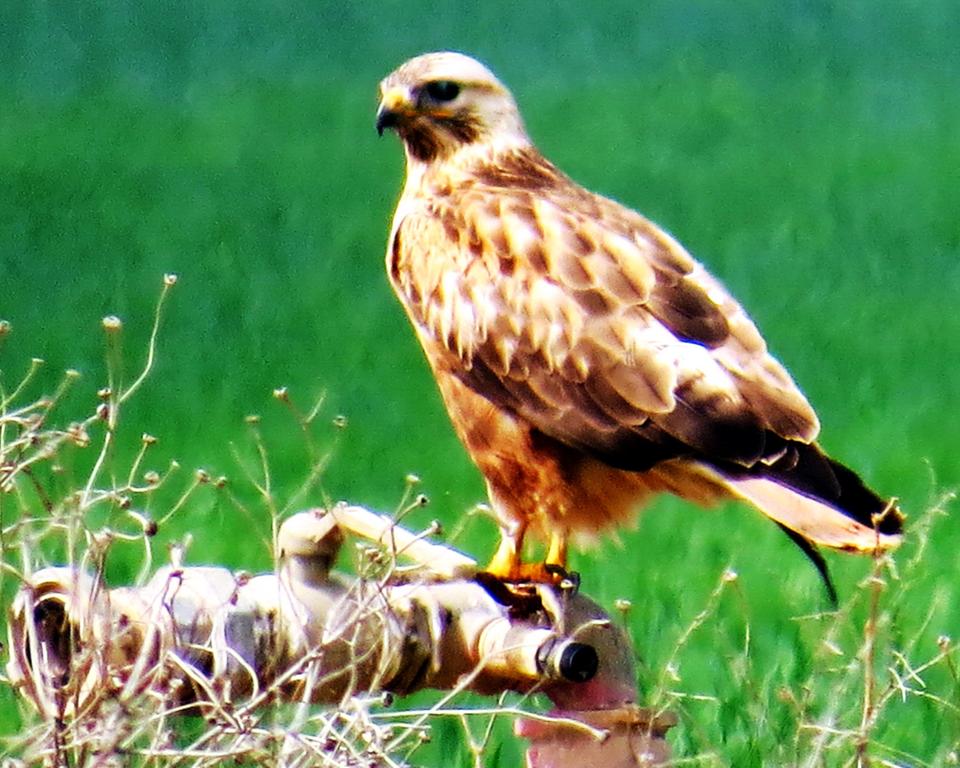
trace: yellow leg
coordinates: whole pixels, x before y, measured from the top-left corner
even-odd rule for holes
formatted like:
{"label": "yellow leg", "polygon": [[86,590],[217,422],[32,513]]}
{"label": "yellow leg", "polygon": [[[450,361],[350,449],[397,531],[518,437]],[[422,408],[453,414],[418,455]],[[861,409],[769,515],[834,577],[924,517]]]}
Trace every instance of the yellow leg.
{"label": "yellow leg", "polygon": [[566,531],[559,531],[551,534],[545,561],[541,563],[523,563],[521,555],[526,525],[513,530],[502,528],[502,538],[497,550],[486,569],[487,573],[502,581],[509,582],[529,582],[555,584],[569,576],[566,569],[568,549]]}
{"label": "yellow leg", "polygon": [[488,573],[502,580],[512,581],[517,580],[521,575],[522,568],[521,561],[521,555],[526,526],[522,525],[513,530],[501,528],[501,540],[497,550],[486,569]]}
{"label": "yellow leg", "polygon": [[566,571],[568,549],[566,531],[553,531],[550,536],[548,551],[545,560],[545,566],[549,567],[553,566],[562,570]]}

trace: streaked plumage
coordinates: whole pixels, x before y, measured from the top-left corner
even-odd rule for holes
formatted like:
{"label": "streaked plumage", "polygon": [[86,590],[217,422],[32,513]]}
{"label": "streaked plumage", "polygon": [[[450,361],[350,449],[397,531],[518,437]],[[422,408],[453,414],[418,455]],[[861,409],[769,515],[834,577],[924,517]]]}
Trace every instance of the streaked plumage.
{"label": "streaked plumage", "polygon": [[817,446],[818,418],[785,369],[771,356],[754,324],[727,291],[668,234],[635,212],[580,187],[547,161],[530,142],[511,94],[482,64],[458,53],[434,53],[410,60],[381,82],[377,129],[394,128],[405,145],[408,174],[393,222],[386,258],[390,280],[416,329],[459,437],[486,478],[491,502],[503,526],[504,539],[490,570],[513,579],[538,570],[521,567],[518,551],[527,530],[551,540],[546,562],[563,566],[568,534],[592,534],[622,522],[650,495],[666,491],[705,505],[729,495],[747,500],[778,523],[822,566],[812,544],[864,552],[898,544],[902,518],[897,508],[867,489],[856,475],[824,455]]}

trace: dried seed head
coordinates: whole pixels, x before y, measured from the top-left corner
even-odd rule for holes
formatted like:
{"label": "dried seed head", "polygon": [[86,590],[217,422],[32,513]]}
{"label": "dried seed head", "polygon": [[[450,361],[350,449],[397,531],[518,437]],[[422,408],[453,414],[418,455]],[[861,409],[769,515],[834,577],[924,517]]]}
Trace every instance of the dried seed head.
{"label": "dried seed head", "polygon": [[217,477],[214,481],[214,486],[219,489],[224,488],[228,483],[228,478],[222,475]]}
{"label": "dried seed head", "polygon": [[67,430],[68,437],[72,443],[78,447],[85,447],[90,444],[91,441],[89,436],[82,424],[74,423],[69,426]]}
{"label": "dried seed head", "polygon": [[91,534],[90,547],[102,552],[111,544],[115,537],[114,533],[109,527],[105,527]]}
{"label": "dried seed head", "polygon": [[202,468],[198,468],[195,473],[195,477],[198,483],[202,484],[206,484],[210,482],[211,478],[208,472]]}
{"label": "dried seed head", "polygon": [[141,440],[144,445],[152,445],[157,442],[157,438],[154,436],[147,433],[142,433]]}
{"label": "dried seed head", "polygon": [[405,483],[410,486],[420,484],[421,480],[419,476],[413,473],[410,473],[405,476]]}
{"label": "dried seed head", "polygon": [[144,473],[143,477],[145,482],[149,485],[157,485],[160,481],[160,477],[159,473],[153,470],[149,470]]}
{"label": "dried seed head", "polygon": [[273,394],[274,398],[282,402],[289,402],[289,398],[288,391],[287,387],[278,387],[273,390]]}
{"label": "dried seed head", "polygon": [[178,275],[175,273],[166,273],[163,279],[164,285],[168,287],[172,286],[176,284],[178,280]]}
{"label": "dried seed head", "polygon": [[414,501],[415,505],[422,507],[429,505],[429,497],[425,494],[418,494]]}
{"label": "dried seed head", "polygon": [[356,548],[360,557],[364,560],[370,563],[378,563],[383,561],[384,557],[383,552],[375,547],[373,547],[362,542],[357,542]]}
{"label": "dried seed head", "polygon": [[346,416],[341,414],[334,417],[332,422],[334,426],[339,429],[345,429],[348,425],[348,420]]}
{"label": "dried seed head", "polygon": [[629,599],[621,598],[617,598],[614,602],[614,606],[616,610],[622,614],[627,614],[632,608],[632,603]]}
{"label": "dried seed head", "polygon": [[102,403],[97,406],[96,413],[98,418],[104,421],[108,421],[110,414],[110,406],[106,403]]}
{"label": "dried seed head", "polygon": [[245,416],[244,421],[248,424],[252,425],[260,423],[261,419],[259,415],[255,414],[252,414]]}
{"label": "dried seed head", "polygon": [[101,321],[103,329],[109,333],[115,333],[122,330],[123,324],[122,320],[118,317],[114,315],[107,315]]}
{"label": "dried seed head", "polygon": [[77,379],[81,377],[80,371],[70,368],[65,371],[65,377],[69,379]]}
{"label": "dried seed head", "polygon": [[157,531],[160,530],[160,526],[157,525],[157,521],[146,515],[135,515],[143,528],[143,535],[149,538],[157,535]]}
{"label": "dried seed head", "polygon": [[12,326],[8,321],[0,319],[0,339],[12,332]]}
{"label": "dried seed head", "polygon": [[112,392],[111,388],[107,387],[103,387],[97,391],[97,397],[102,400],[106,401],[112,396]]}

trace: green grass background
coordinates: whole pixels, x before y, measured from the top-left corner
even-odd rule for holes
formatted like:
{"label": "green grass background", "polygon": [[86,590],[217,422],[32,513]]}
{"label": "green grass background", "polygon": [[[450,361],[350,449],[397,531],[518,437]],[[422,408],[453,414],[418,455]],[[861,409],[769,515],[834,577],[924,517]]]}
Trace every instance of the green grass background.
{"label": "green grass background", "polygon": [[[407,472],[418,473],[432,504],[412,519],[454,521],[483,496],[482,483],[453,436],[418,347],[382,273],[383,242],[402,178],[402,152],[393,136],[379,141],[372,127],[377,80],[408,57],[426,50],[457,48],[484,59],[514,91],[536,143],[581,183],[639,209],[669,229],[741,299],[822,416],[822,444],[918,517],[935,494],[960,482],[957,458],[960,331],[960,8],[954,2],[670,2],[429,4],[415,0],[369,3],[217,1],[57,3],[27,1],[0,5],[0,314],[15,330],[0,348],[0,381],[8,390],[35,356],[47,360],[37,393],[69,366],[86,374],[74,396],[79,416],[105,378],[100,317],[114,313],[125,319],[124,348],[131,373],[141,357],[162,272],[180,275],[164,322],[155,374],[123,416],[129,446],[142,431],[160,436],[156,467],[171,459],[232,477],[241,475],[229,444],[248,445],[244,415],[262,414],[278,497],[290,492],[307,474],[305,450],[270,391],[283,384],[303,406],[324,392],[323,425],[343,413],[349,426],[318,430],[333,456],[322,483],[326,495],[389,510],[399,502]],[[632,599],[631,627],[647,669],[657,671],[728,565],[740,574],[738,592],[683,650],[680,690],[717,699],[690,705],[690,719],[672,739],[681,757],[708,750],[721,764],[761,765],[783,737],[774,691],[808,676],[814,648],[795,617],[823,607],[817,576],[783,535],[748,509],[734,506],[707,513],[664,499],[615,540],[575,557],[586,591],[609,606],[617,596]],[[204,496],[160,534],[161,543],[192,530],[191,560],[253,569],[269,567],[266,517],[238,520],[234,507]],[[960,635],[955,563],[960,536],[954,519],[940,520],[913,594],[897,612],[898,630],[930,646],[939,634]],[[927,764],[941,764],[960,739],[956,713],[912,700],[881,723],[877,739]],[[871,564],[833,555],[840,592],[849,595]],[[475,524],[461,545],[482,560],[492,550],[492,527]],[[0,691],[0,726],[10,732],[19,720],[9,690]],[[118,582],[138,571],[132,552],[111,564]],[[515,746],[490,751],[489,764],[511,765]],[[732,656],[750,661],[746,677],[731,673]],[[752,631],[749,654],[742,651],[745,624]]]}

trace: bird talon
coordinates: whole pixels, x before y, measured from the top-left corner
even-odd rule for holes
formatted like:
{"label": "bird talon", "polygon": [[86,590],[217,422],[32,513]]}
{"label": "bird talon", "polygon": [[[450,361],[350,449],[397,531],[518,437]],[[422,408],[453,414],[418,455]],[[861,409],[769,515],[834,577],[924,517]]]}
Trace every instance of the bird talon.
{"label": "bird talon", "polygon": [[490,596],[493,600],[509,609],[510,613],[516,616],[528,616],[543,609],[543,603],[533,584],[528,581],[521,582],[505,580],[496,574],[486,571],[478,571],[474,577],[474,581],[482,587]]}
{"label": "bird talon", "polygon": [[543,570],[551,577],[551,583],[563,590],[576,594],[579,590],[581,582],[581,576],[579,572],[573,571],[569,571],[564,567],[558,564],[549,562],[543,564]]}

